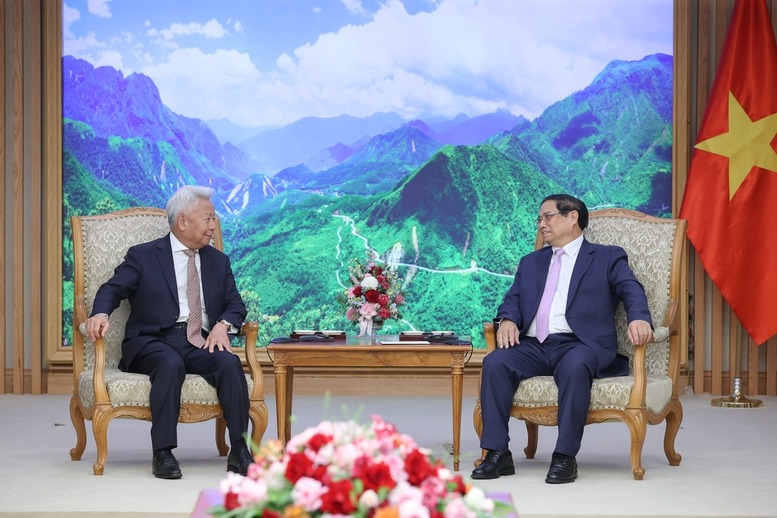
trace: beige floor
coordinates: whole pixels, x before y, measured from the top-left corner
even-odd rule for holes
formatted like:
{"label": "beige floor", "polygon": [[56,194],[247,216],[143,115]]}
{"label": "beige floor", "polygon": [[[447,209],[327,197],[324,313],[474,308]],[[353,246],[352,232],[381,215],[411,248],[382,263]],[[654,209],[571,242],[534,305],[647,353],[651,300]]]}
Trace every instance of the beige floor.
{"label": "beige floor", "polygon": [[[632,480],[628,456],[629,438],[625,425],[612,423],[588,426],[579,457],[580,477],[576,483],[556,486],[543,483],[555,439],[555,428],[542,428],[536,460],[526,460],[521,453],[526,436],[522,423],[514,420],[511,431],[517,475],[476,483],[489,492],[510,492],[521,518],[565,516],[655,516],[752,517],[777,516],[777,398],[762,398],[765,407],[754,409],[723,409],[710,406],[710,397],[689,395],[683,396],[684,420],[676,445],[684,460],[679,467],[669,467],[662,450],[663,426],[650,427],[642,458],[646,473],[644,481]],[[189,516],[202,489],[216,488],[224,475],[225,461],[215,453],[212,422],[180,426],[178,456],[185,477],[177,481],[156,480],[150,473],[149,423],[126,420],[114,421],[109,428],[109,456],[104,476],[92,476],[95,453],[92,437],[81,462],[70,461],[69,451],[76,442],[69,416],[67,395],[22,396],[0,395],[0,518],[42,516],[63,518],[108,516],[119,518],[162,516],[168,518]],[[295,428],[297,432],[326,418],[339,419],[353,417],[364,420],[376,412],[441,457],[451,443],[451,415],[449,399],[441,397],[394,398],[338,396],[330,398],[303,395],[294,400]],[[474,400],[465,396],[462,432],[462,471],[467,477],[480,450],[470,421]],[[272,416],[266,437],[275,437],[274,402],[271,395],[267,402]]]}

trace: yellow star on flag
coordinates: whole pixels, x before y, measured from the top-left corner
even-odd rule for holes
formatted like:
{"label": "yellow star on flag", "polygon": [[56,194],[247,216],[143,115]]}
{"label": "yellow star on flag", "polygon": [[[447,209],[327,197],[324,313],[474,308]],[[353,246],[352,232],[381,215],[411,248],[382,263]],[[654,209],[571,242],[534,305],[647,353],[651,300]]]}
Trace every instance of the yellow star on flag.
{"label": "yellow star on flag", "polygon": [[757,121],[751,119],[733,94],[729,91],[728,116],[729,131],[696,144],[696,148],[729,158],[729,199],[733,198],[738,189],[754,166],[777,172],[777,153],[770,144],[777,133],[777,113],[772,114]]}

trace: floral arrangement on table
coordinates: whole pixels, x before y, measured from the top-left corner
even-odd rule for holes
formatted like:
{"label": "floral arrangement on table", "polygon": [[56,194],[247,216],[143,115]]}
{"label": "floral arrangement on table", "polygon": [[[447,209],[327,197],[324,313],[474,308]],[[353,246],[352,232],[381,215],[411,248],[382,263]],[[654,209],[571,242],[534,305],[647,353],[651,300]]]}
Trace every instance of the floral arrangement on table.
{"label": "floral arrangement on table", "polygon": [[454,474],[417,445],[412,438],[397,431],[394,426],[375,416],[368,427],[352,421],[325,421],[293,437],[287,444],[285,452],[279,440],[269,442],[256,453],[245,477],[231,472],[219,487],[225,503],[210,510],[213,516],[242,518],[253,517],[273,518],[341,516],[380,518],[405,518],[486,517],[512,513],[511,505],[491,499],[480,489],[464,483],[461,476]]}
{"label": "floral arrangement on table", "polygon": [[339,299],[346,308],[346,317],[354,323],[358,323],[360,329],[359,336],[372,335],[375,327],[380,326],[385,320],[402,318],[399,307],[405,303],[404,295],[400,292],[401,284],[396,267],[389,264],[379,265],[372,260],[364,264],[357,259],[353,259],[349,268],[349,276],[352,284]]}

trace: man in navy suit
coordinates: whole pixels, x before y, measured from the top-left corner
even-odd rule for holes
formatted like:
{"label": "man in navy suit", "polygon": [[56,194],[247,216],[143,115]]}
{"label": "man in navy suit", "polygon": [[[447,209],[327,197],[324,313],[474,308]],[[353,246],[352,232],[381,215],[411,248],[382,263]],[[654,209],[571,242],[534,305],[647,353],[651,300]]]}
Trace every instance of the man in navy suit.
{"label": "man in navy suit", "polygon": [[[229,334],[238,332],[248,312],[237,289],[228,257],[210,245],[216,225],[216,213],[211,199],[213,189],[186,185],[174,193],[166,205],[171,232],[163,238],[129,248],[124,260],[115,270],[113,277],[100,287],[95,297],[92,315],[86,322],[88,337],[92,340],[107,333],[109,326],[108,315],[117,308],[123,299],[128,299],[131,307],[125,330],[120,367],[124,371],[148,374],[151,381],[150,403],[152,418],[151,436],[153,449],[152,472],[157,478],[178,479],[182,476],[179,464],[171,450],[177,447],[177,429],[183,381],[187,373],[200,374],[215,388],[227,423],[231,445],[226,468],[244,475],[252,459],[244,439],[248,426],[249,401],[246,381],[240,359],[232,352]],[[190,314],[190,305],[202,308]],[[192,290],[187,295],[190,271]],[[190,322],[197,326],[187,335]],[[189,271],[190,255],[195,262]]]}
{"label": "man in navy suit", "polygon": [[[579,450],[590,402],[593,379],[628,374],[628,359],[618,353],[614,315],[619,303],[623,303],[627,316],[629,340],[638,345],[652,339],[652,321],[643,287],[630,269],[625,251],[621,248],[590,243],[582,236],[588,222],[588,210],[581,200],[565,194],[555,194],[544,198],[536,223],[546,246],[523,257],[518,266],[514,281],[497,312],[497,348],[484,357],[480,397],[483,417],[481,448],[488,451],[483,461],[472,473],[472,479],[491,479],[515,473],[512,455],[508,448],[509,434],[508,425],[513,396],[522,379],[552,374],[559,390],[558,437],[546,479],[546,483],[570,483],[577,478],[576,456]],[[547,311],[541,311],[541,300],[548,299]]]}

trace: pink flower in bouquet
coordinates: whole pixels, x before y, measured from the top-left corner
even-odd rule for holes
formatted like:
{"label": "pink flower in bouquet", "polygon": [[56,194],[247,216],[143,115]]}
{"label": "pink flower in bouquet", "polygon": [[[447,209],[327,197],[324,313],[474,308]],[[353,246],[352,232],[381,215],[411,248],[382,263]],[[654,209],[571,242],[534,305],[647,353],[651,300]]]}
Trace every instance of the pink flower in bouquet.
{"label": "pink flower in bouquet", "polygon": [[405,300],[403,295],[401,293],[397,293],[394,298],[394,302],[395,304],[400,305],[404,304]]}
{"label": "pink flower in bouquet", "polygon": [[371,318],[377,315],[378,313],[374,304],[369,302],[365,302],[361,307],[359,311],[360,315],[366,318]]}
{"label": "pink flower in bouquet", "polygon": [[294,501],[308,512],[312,512],[322,507],[322,497],[327,491],[326,487],[319,481],[315,479],[307,477],[302,477],[297,482],[292,491],[291,495]]}
{"label": "pink flower in bouquet", "polygon": [[354,307],[349,307],[346,311],[346,316],[348,320],[354,321],[358,319],[359,317],[359,310]]}

